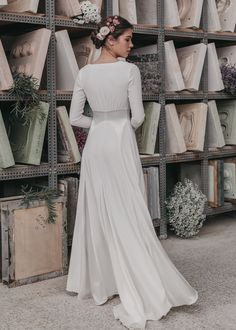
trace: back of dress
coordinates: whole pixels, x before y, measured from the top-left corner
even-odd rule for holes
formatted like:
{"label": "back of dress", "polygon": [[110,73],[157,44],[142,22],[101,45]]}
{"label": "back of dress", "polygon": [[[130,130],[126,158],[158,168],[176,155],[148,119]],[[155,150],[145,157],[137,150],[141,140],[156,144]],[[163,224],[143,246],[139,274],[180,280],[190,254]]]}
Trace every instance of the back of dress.
{"label": "back of dress", "polygon": [[131,124],[135,129],[140,126],[144,119],[144,112],[142,100],[141,78],[139,70],[136,65],[123,61],[117,61],[117,62],[98,64],[88,64],[80,70],[75,83],[70,112],[70,121],[72,125],[86,128],[90,127],[92,119],[89,117],[83,115],[84,106],[86,99],[94,112],[103,112],[131,110]]}

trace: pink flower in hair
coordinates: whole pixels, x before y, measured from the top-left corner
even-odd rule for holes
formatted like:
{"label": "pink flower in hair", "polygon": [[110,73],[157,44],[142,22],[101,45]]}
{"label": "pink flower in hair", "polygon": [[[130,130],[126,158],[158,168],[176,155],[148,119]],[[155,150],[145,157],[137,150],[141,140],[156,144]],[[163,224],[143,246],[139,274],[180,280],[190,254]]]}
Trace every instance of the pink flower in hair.
{"label": "pink flower in hair", "polygon": [[114,26],[110,26],[110,31],[113,32],[115,31],[115,27]]}

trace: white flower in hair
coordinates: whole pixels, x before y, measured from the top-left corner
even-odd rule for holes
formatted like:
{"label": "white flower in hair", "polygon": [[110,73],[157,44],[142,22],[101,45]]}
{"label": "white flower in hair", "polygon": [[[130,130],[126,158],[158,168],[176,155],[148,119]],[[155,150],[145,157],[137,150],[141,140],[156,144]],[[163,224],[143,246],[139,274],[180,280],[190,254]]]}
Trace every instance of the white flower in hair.
{"label": "white flower in hair", "polygon": [[110,30],[108,26],[104,26],[100,28],[99,33],[103,36],[105,37],[106,36],[110,33]]}

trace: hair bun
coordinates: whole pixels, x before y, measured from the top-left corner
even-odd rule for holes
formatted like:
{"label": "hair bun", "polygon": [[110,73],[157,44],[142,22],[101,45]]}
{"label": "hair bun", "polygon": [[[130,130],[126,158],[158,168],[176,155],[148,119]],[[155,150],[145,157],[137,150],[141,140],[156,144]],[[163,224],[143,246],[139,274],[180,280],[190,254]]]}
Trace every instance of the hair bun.
{"label": "hair bun", "polygon": [[97,49],[101,48],[104,43],[104,40],[99,40],[97,37],[97,31],[92,31],[91,36],[91,41],[92,39],[94,46],[95,44],[96,49]]}

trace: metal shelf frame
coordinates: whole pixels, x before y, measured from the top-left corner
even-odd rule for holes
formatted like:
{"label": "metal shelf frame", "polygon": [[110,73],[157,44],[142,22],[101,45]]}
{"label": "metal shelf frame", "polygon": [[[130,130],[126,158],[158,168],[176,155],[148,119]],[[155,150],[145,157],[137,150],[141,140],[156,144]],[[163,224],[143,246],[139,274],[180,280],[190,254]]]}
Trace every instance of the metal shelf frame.
{"label": "metal shelf frame", "polygon": [[[212,99],[233,99],[234,97],[223,92],[208,92],[207,71],[208,67],[207,60],[205,62],[202,79],[203,90],[195,92],[181,91],[183,92],[165,92],[165,72],[164,65],[165,61],[164,46],[164,41],[172,39],[178,42],[186,41],[190,43],[195,43],[202,42],[207,45],[210,42],[219,40],[231,42],[236,42],[236,33],[220,32],[222,33],[207,33],[207,0],[204,1],[202,28],[197,30],[190,29],[168,28],[164,27],[164,0],[157,0],[157,25],[153,26],[141,25],[134,25],[134,34],[136,39],[141,40],[147,36],[151,36],[151,39],[156,41],[160,59],[157,68],[162,76],[160,90],[156,95],[143,95],[143,101],[158,101],[161,105],[161,109],[158,141],[159,145],[159,154],[149,156],[141,155],[140,158],[143,167],[148,166],[159,166],[160,182],[160,192],[161,220],[157,222],[160,227],[160,238],[163,239],[167,238],[167,224],[165,203],[166,197],[166,168],[168,164],[175,163],[199,161],[201,163],[202,185],[203,192],[207,195],[208,191],[207,183],[208,181],[208,159],[231,157],[236,157],[236,147],[229,147],[213,150],[209,150],[206,137],[204,152],[189,152],[171,155],[166,153],[166,132],[165,103],[170,102],[179,101],[183,100],[207,102]],[[56,49],[55,30],[63,28],[68,28],[69,32],[76,30],[89,34],[91,30],[96,26],[92,24],[76,25],[72,19],[55,15],[55,0],[47,0],[45,3],[45,14],[11,13],[0,12],[0,26],[6,27],[10,24],[17,24],[19,28],[32,25],[32,29],[36,26],[44,26],[52,31],[46,64],[47,66],[47,90],[41,91],[41,99],[50,103],[50,111],[48,123],[48,163],[42,163],[38,166],[26,165],[17,165],[11,168],[0,170],[0,181],[4,181],[45,176],[48,180],[49,187],[56,188],[58,175],[75,174],[79,174],[80,170],[80,164],[61,163],[57,163],[57,144],[56,105],[57,101],[65,101],[70,102],[72,97],[72,91],[60,91],[56,90],[56,66],[55,62],[56,54]],[[205,207],[207,215],[212,215],[236,210],[236,205],[229,203],[225,203],[224,207],[214,208]],[[13,101],[16,99],[5,92],[0,92],[0,102]],[[105,0],[105,15],[112,15],[112,0]]]}

